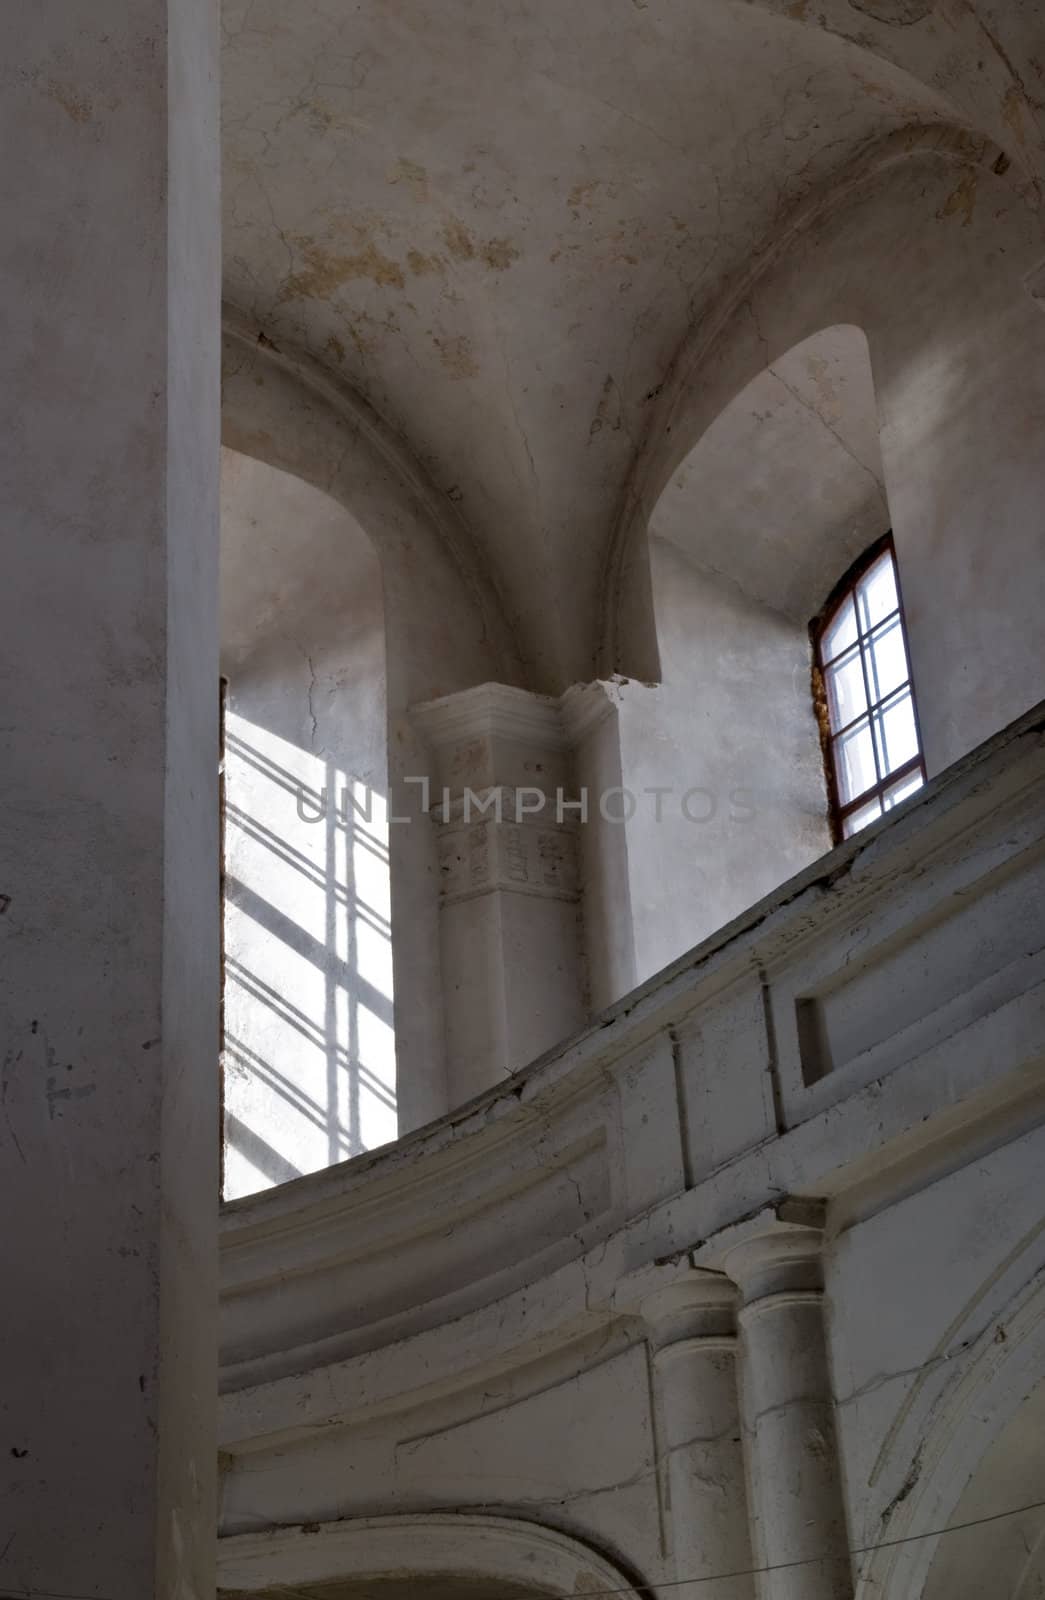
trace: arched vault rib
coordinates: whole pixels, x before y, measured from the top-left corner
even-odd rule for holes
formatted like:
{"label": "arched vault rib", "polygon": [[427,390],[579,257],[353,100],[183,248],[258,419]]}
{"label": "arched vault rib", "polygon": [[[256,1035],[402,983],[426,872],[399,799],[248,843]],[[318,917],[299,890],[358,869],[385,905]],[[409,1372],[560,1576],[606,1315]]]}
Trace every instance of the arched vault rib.
{"label": "arched vault rib", "polygon": [[[602,587],[602,643],[597,669],[603,677],[617,672],[649,680],[659,677],[659,660],[654,634],[646,552],[648,522],[668,479],[714,417],[705,413],[701,427],[686,427],[681,419],[686,402],[756,291],[802,237],[829,218],[862,189],[892,169],[918,159],[943,161],[960,168],[1014,178],[1007,154],[989,138],[973,136],[963,127],[915,125],[892,134],[861,151],[828,182],[802,199],[767,236],[746,267],[725,286],[706,317],[688,331],[671,364],[629,472],[608,546]],[[759,333],[760,359],[752,359],[741,380],[717,397],[719,411],[753,378],[803,334],[778,349],[766,347]],[[1015,187],[1026,203],[1035,204],[1037,192],[1015,178]]]}
{"label": "arched vault rib", "polygon": [[[237,308],[223,305],[223,443],[299,476],[343,502],[371,538],[382,562],[386,584],[393,595],[412,579],[421,602],[426,567],[450,567],[457,577],[459,613],[447,620],[476,638],[473,682],[493,676],[513,685],[526,683],[517,643],[498,590],[466,525],[431,482],[419,464],[366,401],[306,353],[273,342]],[[302,405],[316,407],[338,436],[337,453],[316,448],[316,437],[303,437],[302,418],[293,414]],[[267,385],[282,389],[274,422],[260,395]],[[409,554],[404,522],[412,505],[412,533],[424,546]],[[357,479],[347,478],[344,469],[349,451],[357,454],[361,469]],[[416,565],[416,573],[391,570],[407,561]],[[430,686],[419,685],[420,698],[430,693]]]}
{"label": "arched vault rib", "polygon": [[1000,13],[1004,27],[987,15],[990,8],[983,0],[814,0],[735,0],[803,27],[819,29],[866,52],[872,64],[875,59],[901,69],[933,92],[944,96],[954,105],[957,119],[995,139],[1029,180],[1045,180],[1045,92],[1035,82],[1034,48],[1020,49],[1034,39],[1033,28],[1041,25],[1030,4],[1022,8],[1017,0]]}

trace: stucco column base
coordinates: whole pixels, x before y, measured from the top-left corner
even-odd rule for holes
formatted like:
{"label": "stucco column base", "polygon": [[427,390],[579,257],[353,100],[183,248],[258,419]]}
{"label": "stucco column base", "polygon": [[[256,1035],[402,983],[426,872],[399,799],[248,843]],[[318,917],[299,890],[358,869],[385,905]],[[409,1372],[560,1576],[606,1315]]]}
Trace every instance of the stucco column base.
{"label": "stucco column base", "polygon": [[851,1600],[853,1590],[824,1325],[819,1229],[782,1226],[736,1246],[725,1257],[724,1268],[740,1289],[740,1388],[756,1567],[769,1569],[758,1574],[757,1593],[761,1600]]}
{"label": "stucco column base", "polygon": [[579,816],[571,803],[574,787],[570,742],[558,700],[490,683],[415,708],[412,717],[432,751],[431,818],[437,831],[440,884],[439,934],[446,1026],[448,1091],[451,1108],[499,1082],[580,1027],[587,1015],[582,953],[578,847]]}
{"label": "stucco column base", "polygon": [[679,1584],[698,1582],[707,1600],[751,1600],[754,1593],[743,1452],[736,1377],[736,1290],[727,1277],[700,1272],[654,1292],[640,1308],[647,1324],[657,1388],[657,1402],[665,1441],[675,1574]]}

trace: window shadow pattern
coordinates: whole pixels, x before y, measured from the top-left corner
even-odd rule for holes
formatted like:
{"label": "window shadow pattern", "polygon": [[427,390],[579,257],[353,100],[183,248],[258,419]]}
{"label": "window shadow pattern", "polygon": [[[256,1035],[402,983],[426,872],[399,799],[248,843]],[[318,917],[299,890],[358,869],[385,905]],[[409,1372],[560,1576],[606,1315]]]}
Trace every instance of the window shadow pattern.
{"label": "window shadow pattern", "polygon": [[226,728],[224,1096],[225,1198],[231,1199],[332,1165],[397,1137],[387,796],[341,772],[333,761],[300,749],[230,710]]}

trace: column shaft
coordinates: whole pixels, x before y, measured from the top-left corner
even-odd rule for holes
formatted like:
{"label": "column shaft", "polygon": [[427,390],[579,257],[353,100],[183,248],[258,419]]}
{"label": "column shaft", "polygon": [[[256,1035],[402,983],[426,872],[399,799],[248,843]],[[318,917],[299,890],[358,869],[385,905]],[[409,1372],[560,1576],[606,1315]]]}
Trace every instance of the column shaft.
{"label": "column shaft", "polygon": [[819,1236],[813,1229],[798,1228],[755,1239],[731,1251],[725,1267],[740,1287],[745,1302],[739,1312],[742,1408],[756,1565],[769,1569],[759,1576],[759,1600],[851,1600],[853,1590],[820,1287]]}
{"label": "column shaft", "polygon": [[220,246],[216,7],[212,0],[44,0],[4,10],[0,138],[10,158],[0,172],[5,229],[0,437],[4,618],[0,634],[0,1147],[5,1223],[1,1230],[0,1590],[127,1599],[214,1594],[217,1159],[218,1151],[217,602]]}
{"label": "column shaft", "polygon": [[413,716],[433,751],[432,821],[437,830],[440,879],[440,939],[450,1105],[457,1105],[498,1082],[579,1028],[587,1017],[578,872],[578,822],[558,802],[573,791],[569,743],[557,701],[500,685],[486,685],[416,708]]}
{"label": "column shaft", "polygon": [[732,1285],[716,1275],[690,1277],[654,1294],[642,1309],[648,1323],[666,1452],[675,1576],[681,1597],[691,1593],[700,1600],[752,1600],[754,1592],[736,1372],[735,1297]]}

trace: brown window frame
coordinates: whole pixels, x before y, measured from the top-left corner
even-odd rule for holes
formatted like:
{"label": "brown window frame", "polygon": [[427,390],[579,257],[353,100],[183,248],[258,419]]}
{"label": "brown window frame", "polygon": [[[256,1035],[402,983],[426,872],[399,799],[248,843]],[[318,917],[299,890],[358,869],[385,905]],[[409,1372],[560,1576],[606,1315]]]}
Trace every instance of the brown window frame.
{"label": "brown window frame", "polygon": [[218,874],[219,956],[218,1079],[219,1110],[218,1125],[219,1160],[219,1195],[223,1195],[225,1178],[225,1067],[226,1015],[226,961],[225,928],[227,895],[226,850],[227,815],[226,738],[229,680],[223,673],[219,678],[219,744],[218,755],[219,859]]}
{"label": "brown window frame", "polygon": [[[834,844],[844,842],[846,820],[878,798],[884,816],[886,793],[908,777],[919,773],[924,783],[927,777],[901,583],[892,530],[873,543],[849,568],[832,590],[823,608],[809,624],[812,649],[812,693],[819,731],[828,797],[829,817]],[[883,776],[872,726],[872,748],[877,782],[859,795],[844,804],[840,798],[835,746],[838,739],[865,716],[869,717],[909,686],[918,752],[908,763]],[[866,646],[872,634],[895,614],[880,619],[868,630],[861,629],[855,594],[862,579],[886,552],[891,558],[897,597],[897,608],[908,670],[907,680],[876,701],[872,699]],[[866,702],[865,709],[851,723],[836,729],[832,728],[825,670],[831,663],[823,659],[823,640],[838,614],[848,599],[853,598],[857,629],[856,644],[859,650]]]}

